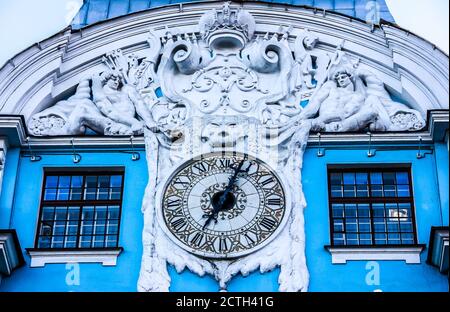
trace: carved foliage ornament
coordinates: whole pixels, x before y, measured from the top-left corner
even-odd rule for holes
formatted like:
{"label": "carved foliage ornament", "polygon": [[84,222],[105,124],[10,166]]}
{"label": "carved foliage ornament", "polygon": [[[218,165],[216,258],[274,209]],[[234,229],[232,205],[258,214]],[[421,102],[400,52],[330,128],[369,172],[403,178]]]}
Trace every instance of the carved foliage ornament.
{"label": "carved foliage ornament", "polygon": [[343,51],[344,41],[332,55],[316,48],[320,38],[308,29],[296,30],[296,39],[290,42],[294,29],[283,27],[272,33],[255,34],[256,24],[251,14],[225,3],[222,8],[206,12],[200,20],[198,33],[183,34],[175,29],[166,29],[163,33],[151,32],[148,41],[150,49],[147,56],[125,55],[118,49],[103,57],[105,71],[81,80],[74,95],[32,116],[28,123],[30,133],[37,135],[84,134],[87,128],[105,135],[126,135],[144,133],[145,137],[149,179],[142,206],[144,220],[142,264],[138,285],[139,291],[168,291],[171,286],[166,264],[174,265],[178,272],[188,269],[199,275],[210,274],[217,279],[222,290],[236,273],[246,275],[257,269],[264,273],[280,266],[279,287],[280,291],[307,291],[309,278],[305,257],[304,210],[306,204],[300,183],[303,154],[310,131],[332,131],[336,132],[372,130],[381,131],[418,130],[426,125],[420,113],[403,104],[392,100],[382,81]]}

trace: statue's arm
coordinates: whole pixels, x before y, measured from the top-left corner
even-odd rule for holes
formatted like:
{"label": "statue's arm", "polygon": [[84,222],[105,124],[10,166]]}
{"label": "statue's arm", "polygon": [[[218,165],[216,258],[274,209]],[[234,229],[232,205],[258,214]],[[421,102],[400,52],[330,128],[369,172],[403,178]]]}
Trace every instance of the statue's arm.
{"label": "statue's arm", "polygon": [[128,95],[135,107],[137,115],[141,117],[147,127],[152,130],[156,129],[157,126],[149,109],[145,102],[144,102],[142,98],[134,88],[128,88]]}
{"label": "statue's arm", "polygon": [[100,76],[96,75],[95,74],[92,78],[92,87],[93,101],[98,108],[104,115],[109,117],[114,110],[113,104],[110,102],[103,90],[103,85]]}
{"label": "statue's arm", "polygon": [[318,112],[322,103],[327,99],[330,93],[331,88],[333,84],[328,82],[323,85],[311,99],[307,106],[304,108],[300,115],[301,119],[309,119],[315,117],[315,116]]}

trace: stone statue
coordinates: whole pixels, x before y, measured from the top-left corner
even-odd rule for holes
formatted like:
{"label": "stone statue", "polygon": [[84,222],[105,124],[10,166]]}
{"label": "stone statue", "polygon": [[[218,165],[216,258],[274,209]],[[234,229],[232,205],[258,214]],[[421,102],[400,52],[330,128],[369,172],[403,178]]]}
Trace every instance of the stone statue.
{"label": "stone statue", "polygon": [[[80,83],[74,96],[65,101],[61,101],[49,108],[33,116],[30,122],[29,131],[35,135],[76,135],[85,133],[86,127],[106,135],[128,135],[142,133],[144,124],[150,128],[154,128],[155,124],[148,108],[135,88],[129,85],[123,84],[123,80],[117,71],[106,71],[101,74],[95,74],[89,79],[85,79]],[[136,114],[140,117],[141,121],[136,118]]]}
{"label": "stone statue", "polygon": [[328,80],[318,88],[307,106],[300,114],[300,119],[312,119],[312,131],[340,132],[368,130],[375,131],[394,131],[419,130],[425,126],[425,122],[419,112],[409,108],[403,104],[393,101],[384,87],[384,83],[368,70],[354,68],[350,66],[338,65],[336,69],[331,71]]}

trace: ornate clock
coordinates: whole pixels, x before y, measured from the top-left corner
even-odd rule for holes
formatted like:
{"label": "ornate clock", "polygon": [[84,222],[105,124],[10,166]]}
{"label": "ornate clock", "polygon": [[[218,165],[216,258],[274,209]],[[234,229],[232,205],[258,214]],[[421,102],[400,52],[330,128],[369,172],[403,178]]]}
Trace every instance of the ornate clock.
{"label": "ornate clock", "polygon": [[163,221],[165,231],[176,244],[188,251],[203,257],[214,258],[230,258],[242,256],[257,250],[273,239],[282,228],[288,215],[285,192],[278,176],[262,161],[244,154],[211,153],[188,161],[172,174],[165,186],[162,195],[160,216]]}

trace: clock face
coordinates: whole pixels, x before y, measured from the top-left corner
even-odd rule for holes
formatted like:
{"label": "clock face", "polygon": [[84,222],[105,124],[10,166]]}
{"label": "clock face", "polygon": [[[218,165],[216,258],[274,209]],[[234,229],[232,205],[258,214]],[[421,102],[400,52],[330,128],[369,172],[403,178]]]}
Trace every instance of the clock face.
{"label": "clock face", "polygon": [[259,160],[242,154],[235,154],[214,153],[202,156],[189,161],[176,170],[167,183],[162,194],[162,206],[161,215],[168,234],[177,244],[188,251],[205,257],[218,258],[228,258],[242,256],[261,248],[278,234],[285,222],[287,215],[285,192],[279,178],[266,164]]}

